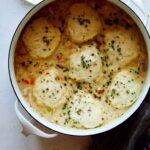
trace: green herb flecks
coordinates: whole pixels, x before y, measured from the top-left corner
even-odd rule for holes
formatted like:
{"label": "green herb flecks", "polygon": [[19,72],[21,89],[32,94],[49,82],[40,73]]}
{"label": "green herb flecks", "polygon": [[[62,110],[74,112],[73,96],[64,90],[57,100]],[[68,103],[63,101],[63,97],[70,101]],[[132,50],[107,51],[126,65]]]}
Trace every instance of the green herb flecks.
{"label": "green herb flecks", "polygon": [[82,54],[81,59],[81,63],[82,67],[87,69],[89,66],[89,65],[85,59],[85,58]]}

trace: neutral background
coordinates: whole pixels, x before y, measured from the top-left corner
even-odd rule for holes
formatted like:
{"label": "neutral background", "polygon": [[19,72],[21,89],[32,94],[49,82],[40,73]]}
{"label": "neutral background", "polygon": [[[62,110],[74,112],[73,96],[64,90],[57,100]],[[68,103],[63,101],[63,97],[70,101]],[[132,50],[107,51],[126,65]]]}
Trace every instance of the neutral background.
{"label": "neutral background", "polygon": [[[21,126],[17,118],[16,117],[14,110],[14,102],[16,98],[10,84],[8,73],[8,65],[7,61],[9,48],[12,37],[16,28],[18,24],[26,13],[34,6],[32,5],[27,3],[22,0],[0,0],[0,150],[78,150],[87,149],[87,147],[90,142],[90,137],[75,137],[63,135],[60,135],[56,138],[47,140],[47,139],[38,138],[38,137],[32,135],[27,137],[21,134],[20,129],[21,131]],[[144,17],[142,13],[134,6],[133,7],[133,8],[142,19],[144,19]],[[150,10],[150,6],[149,4],[149,8]],[[128,0],[123,0],[126,1]]]}

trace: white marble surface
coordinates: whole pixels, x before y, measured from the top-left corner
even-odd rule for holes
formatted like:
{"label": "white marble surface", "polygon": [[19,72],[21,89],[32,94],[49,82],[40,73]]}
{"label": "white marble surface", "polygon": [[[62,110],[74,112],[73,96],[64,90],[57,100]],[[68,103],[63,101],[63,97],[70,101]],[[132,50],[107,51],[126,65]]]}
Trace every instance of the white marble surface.
{"label": "white marble surface", "polygon": [[[42,139],[37,137],[32,135],[33,136],[26,137],[20,133],[21,126],[16,117],[14,110],[14,101],[16,97],[15,96],[10,84],[7,67],[8,65],[7,60],[8,56],[8,52],[12,36],[18,24],[21,20],[22,18],[33,6],[27,3],[22,0],[0,0],[0,150],[64,150],[62,149],[67,150],[73,149],[71,150],[77,150],[86,149],[87,145],[87,144],[90,140],[89,137],[73,137],[69,136],[61,135],[54,139],[48,139],[50,140]],[[141,12],[137,10],[137,13],[143,18]]]}

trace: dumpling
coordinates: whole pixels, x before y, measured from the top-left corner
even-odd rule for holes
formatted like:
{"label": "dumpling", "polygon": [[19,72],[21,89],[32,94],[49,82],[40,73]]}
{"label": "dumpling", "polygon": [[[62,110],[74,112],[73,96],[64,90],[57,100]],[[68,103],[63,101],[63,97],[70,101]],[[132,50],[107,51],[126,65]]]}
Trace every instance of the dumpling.
{"label": "dumpling", "polygon": [[73,41],[77,43],[81,43],[89,40],[94,38],[97,34],[99,34],[102,29],[102,24],[97,13],[91,8],[86,4],[84,3],[76,3],[71,6],[70,11],[67,22],[67,32],[69,36]]}
{"label": "dumpling", "polygon": [[26,46],[29,53],[33,58],[45,58],[51,55],[53,55],[52,54],[58,45],[60,41],[61,37],[61,34],[58,28],[54,27],[48,20],[47,18],[42,17],[34,20],[29,24],[28,24],[23,33],[22,38],[25,45]]}
{"label": "dumpling", "polygon": [[94,45],[85,45],[79,48],[79,51],[75,53],[70,56],[70,69],[69,76],[74,79],[79,80],[81,80],[89,82],[93,80],[98,76],[100,76],[100,75],[102,71],[102,63],[100,55],[98,53],[98,48],[97,50],[96,45],[92,44]]}
{"label": "dumpling", "polygon": [[136,75],[132,72],[131,71],[126,69],[127,70],[123,70],[115,75],[109,88],[108,89],[107,95],[108,99],[109,100],[111,105],[116,108],[122,108],[127,107],[131,105],[137,100],[138,96],[140,93],[142,86],[142,84],[139,78],[136,78]]}
{"label": "dumpling", "polygon": [[68,86],[67,88],[67,82],[66,84],[63,75],[57,70],[53,67],[52,68],[48,68],[50,69],[46,71],[40,76],[39,76],[35,82],[35,84],[33,90],[33,94],[37,100],[43,103],[52,108],[55,108],[65,103],[70,95],[69,90]]}
{"label": "dumpling", "polygon": [[103,124],[103,119],[102,115],[103,113],[101,104],[98,100],[94,99],[94,97],[90,94],[83,91],[79,91],[75,94],[74,94],[72,99],[70,103],[73,104],[70,107],[70,116],[75,122],[80,123],[83,127],[88,128],[93,128],[99,126]]}
{"label": "dumpling", "polygon": [[138,43],[138,41],[134,34],[128,31],[123,28],[116,28],[118,29],[109,30],[105,31],[104,42],[105,43],[103,48],[100,49],[103,49],[107,57],[106,67],[111,69],[115,71],[118,70],[128,64],[132,61],[138,57],[138,52],[140,47]]}

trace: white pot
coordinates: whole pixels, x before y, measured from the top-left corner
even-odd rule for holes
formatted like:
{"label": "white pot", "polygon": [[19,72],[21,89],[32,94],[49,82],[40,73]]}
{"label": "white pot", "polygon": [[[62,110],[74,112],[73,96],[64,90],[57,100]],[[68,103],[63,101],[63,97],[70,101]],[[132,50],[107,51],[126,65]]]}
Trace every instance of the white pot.
{"label": "white pot", "polygon": [[[44,126],[55,131],[66,134],[79,136],[92,135],[104,132],[109,130],[117,126],[122,123],[132,115],[138,108],[141,104],[145,97],[148,91],[150,84],[150,36],[146,28],[147,17],[145,14],[145,20],[143,23],[140,19],[130,7],[130,6],[134,4],[129,0],[127,5],[124,3],[118,0],[111,0],[112,4],[113,3],[122,9],[130,15],[139,27],[144,38],[147,46],[148,54],[148,68],[146,81],[144,85],[143,89],[138,99],[128,111],[123,115],[117,119],[100,127],[92,129],[78,129],[65,127],[52,123],[49,122],[33,111],[21,93],[16,80],[14,68],[14,56],[16,44],[22,30],[26,24],[35,13],[49,3],[53,1],[54,0],[44,0],[33,8],[32,10],[27,13],[27,14],[22,20],[18,26],[14,34],[11,44],[8,57],[9,65],[8,67],[9,69],[10,80],[15,93],[18,99],[26,111],[36,120]],[[39,129],[26,119],[22,114],[18,108],[18,103],[16,100],[15,106],[16,114],[26,130],[26,131],[29,135],[29,133],[35,134],[42,137],[49,138],[55,137],[58,134],[48,134]]]}

